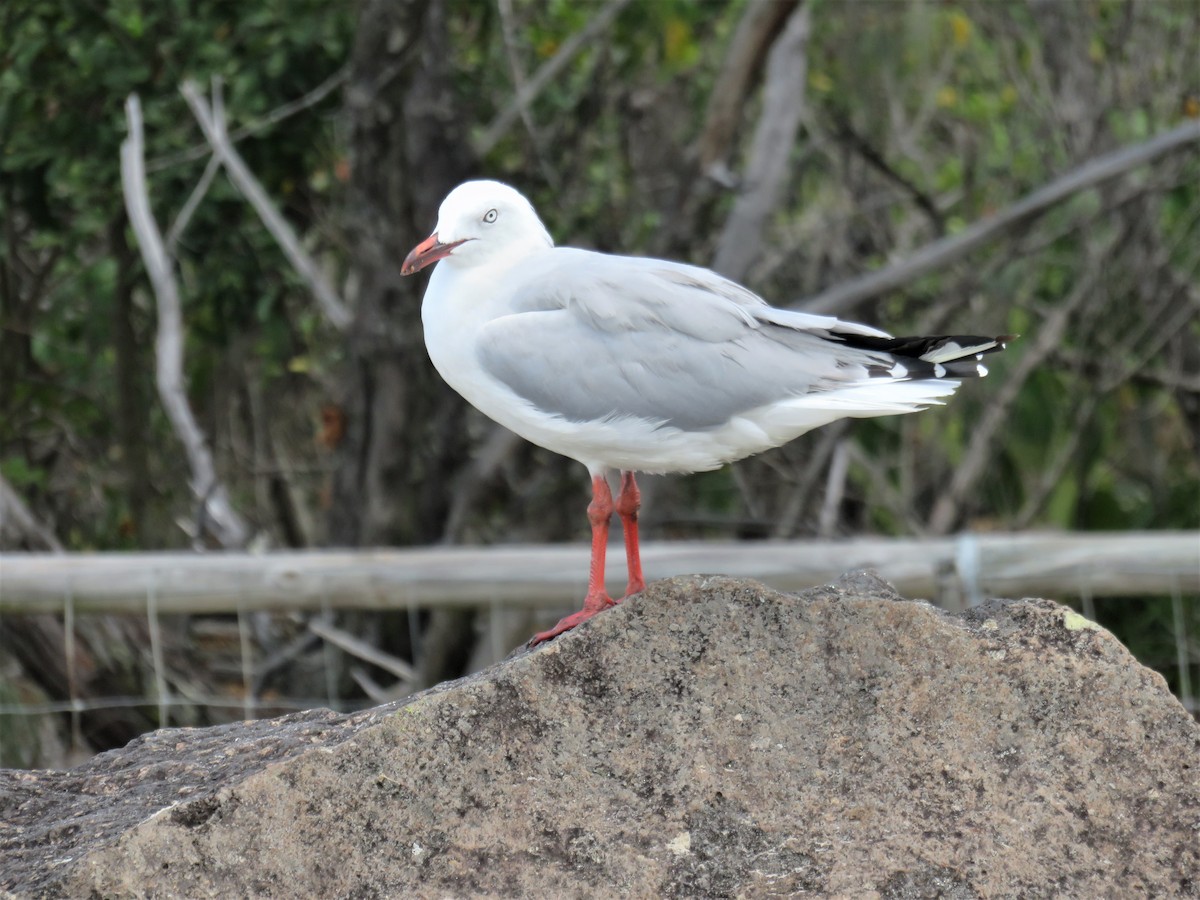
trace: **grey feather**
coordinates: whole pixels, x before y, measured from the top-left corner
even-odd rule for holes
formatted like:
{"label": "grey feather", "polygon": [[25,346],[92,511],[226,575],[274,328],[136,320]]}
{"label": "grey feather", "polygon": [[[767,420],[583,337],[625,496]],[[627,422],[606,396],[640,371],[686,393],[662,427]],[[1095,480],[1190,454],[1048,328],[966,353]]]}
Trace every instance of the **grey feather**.
{"label": "grey feather", "polygon": [[[834,389],[891,371],[892,356],[851,347],[828,338],[844,324],[834,319],[771,308],[753,293],[707,270],[656,260],[610,256],[560,248],[514,276],[510,307],[521,311],[492,320],[481,330],[476,349],[485,370],[539,409],[577,422],[634,417],[690,430],[718,427],[746,411],[806,393]],[[883,334],[861,325],[861,333]]]}

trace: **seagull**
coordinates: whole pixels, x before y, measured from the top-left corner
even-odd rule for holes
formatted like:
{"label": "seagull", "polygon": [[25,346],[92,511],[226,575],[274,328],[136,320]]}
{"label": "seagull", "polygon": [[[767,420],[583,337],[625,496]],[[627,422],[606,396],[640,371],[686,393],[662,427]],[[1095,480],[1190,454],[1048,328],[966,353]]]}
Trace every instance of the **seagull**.
{"label": "seagull", "polygon": [[[556,246],[530,202],[514,188],[496,181],[480,180],[460,184],[442,202],[434,232],[407,255],[400,272],[407,276],[435,263],[421,306],[428,355],[442,378],[478,410],[530,442],[583,463],[591,475],[592,499],[587,509],[592,534],[589,582],[582,609],[529,640],[531,647],[553,639],[619,602],[607,595],[604,580],[609,523],[615,510],[623,527],[628,576],[625,599],[645,589],[637,531],[641,497],[634,475],[707,471],[780,445],[834,420],[911,413],[943,402],[965,378],[986,376],[981,355],[1002,349],[1011,336],[895,337],[869,326],[772,306],[750,290],[710,270],[676,262]],[[618,472],[615,500],[607,478]]]}

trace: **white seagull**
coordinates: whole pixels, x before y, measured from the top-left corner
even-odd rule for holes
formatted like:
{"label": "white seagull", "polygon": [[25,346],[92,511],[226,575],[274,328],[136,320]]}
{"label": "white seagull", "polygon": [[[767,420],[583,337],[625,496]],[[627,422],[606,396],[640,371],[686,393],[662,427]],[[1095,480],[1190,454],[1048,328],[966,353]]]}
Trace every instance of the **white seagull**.
{"label": "white seagull", "polygon": [[[445,381],[481,412],[531,442],[581,462],[592,476],[593,499],[587,509],[593,535],[589,585],[583,608],[530,640],[530,646],[549,640],[616,603],[604,590],[608,526],[614,509],[623,523],[628,569],[627,597],[644,589],[637,528],[640,499],[634,473],[682,473],[709,470],[783,444],[812,429],[845,417],[868,417],[916,412],[954,393],[961,378],[986,375],[980,355],[1003,348],[1008,337],[946,336],[895,338],[873,327],[770,306],[753,292],[709,270],[675,262],[556,246],[529,201],[511,186],[487,180],[458,185],[443,201],[434,233],[410,252],[401,269],[408,276],[440,260],[429,281],[422,306],[425,341],[431,360]],[[606,477],[612,470],[621,473],[615,503]]]}

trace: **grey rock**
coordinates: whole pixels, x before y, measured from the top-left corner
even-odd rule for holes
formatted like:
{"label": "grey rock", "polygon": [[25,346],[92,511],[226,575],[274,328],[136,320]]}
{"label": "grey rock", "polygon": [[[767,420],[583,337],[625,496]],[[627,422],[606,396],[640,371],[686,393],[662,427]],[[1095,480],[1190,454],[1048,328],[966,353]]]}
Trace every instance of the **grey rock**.
{"label": "grey rock", "polygon": [[190,897],[758,897],[815,896],[901,898],[1200,896],[1200,729],[1153,672],[1139,665],[1110,634],[1049,600],[994,601],[956,617],[899,597],[872,575],[857,574],[836,585],[788,596],[750,582],[703,576],[665,581],[548,645],[395,704],[348,716],[322,711],[208,729],[159,731],[69,771],[0,772],[0,885],[19,896]]}

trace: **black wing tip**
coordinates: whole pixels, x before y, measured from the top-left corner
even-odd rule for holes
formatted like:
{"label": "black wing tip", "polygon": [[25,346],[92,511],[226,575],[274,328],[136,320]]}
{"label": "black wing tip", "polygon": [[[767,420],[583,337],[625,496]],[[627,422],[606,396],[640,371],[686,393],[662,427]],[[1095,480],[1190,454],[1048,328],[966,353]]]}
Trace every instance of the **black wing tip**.
{"label": "black wing tip", "polygon": [[[1020,335],[1010,334],[995,336],[973,335],[944,335],[891,337],[887,338],[838,333],[836,339],[848,346],[867,351],[888,353],[900,359],[922,359],[944,363],[975,356],[981,353],[998,352]],[[949,352],[949,356],[938,358]]]}
{"label": "black wing tip", "polygon": [[870,367],[872,375],[899,380],[928,380],[978,378],[987,376],[989,370],[982,362],[984,355],[1005,350],[1008,343],[1019,338],[1016,333],[994,336],[964,335],[907,336],[894,338],[880,338],[865,336],[838,336],[840,340],[858,349],[887,354],[893,361],[889,364],[877,364]]}
{"label": "black wing tip", "polygon": [[943,363],[932,363],[934,370],[934,378],[980,378],[988,376],[988,368],[979,360],[983,354],[977,354],[974,358],[967,360],[960,360]]}

